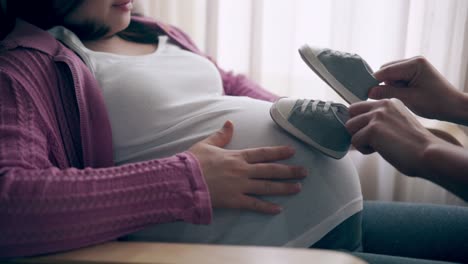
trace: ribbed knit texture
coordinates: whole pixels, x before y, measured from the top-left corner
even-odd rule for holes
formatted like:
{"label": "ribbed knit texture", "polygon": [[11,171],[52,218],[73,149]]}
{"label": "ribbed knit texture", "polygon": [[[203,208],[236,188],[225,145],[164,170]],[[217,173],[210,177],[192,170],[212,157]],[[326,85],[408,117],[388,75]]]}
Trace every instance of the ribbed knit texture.
{"label": "ribbed knit texture", "polygon": [[[76,103],[60,96],[60,87],[57,82],[54,63],[46,56],[33,51],[21,51],[21,60],[14,60],[14,56],[2,56],[1,66],[7,64],[12,72],[18,72],[19,81],[0,69],[0,136],[0,256],[21,256],[74,248],[112,239],[151,224],[168,222],[180,220],[195,223],[210,223],[210,205],[209,196],[197,163],[191,154],[185,153],[164,159],[124,166],[98,169],[88,168],[84,169],[78,156],[81,152],[80,140],[72,137],[79,129],[78,118],[70,125],[76,129],[68,130],[67,117],[74,118]],[[32,83],[34,87],[25,88],[21,83]],[[15,69],[13,64],[20,66]],[[73,88],[69,85],[62,87]]]}
{"label": "ribbed knit texture", "polygon": [[[0,258],[34,255],[73,249],[111,240],[154,224],[177,221],[183,221],[199,224],[208,224],[211,220],[211,203],[207,187],[196,159],[191,153],[185,152],[171,157],[117,167],[113,167],[110,125],[97,82],[79,58],[46,33],[22,21],[18,21],[15,31],[0,43]],[[220,70],[224,83],[226,94],[252,97],[272,101],[277,97],[262,89],[245,77],[226,73]],[[138,17],[138,21],[163,32],[184,48],[200,54],[191,40],[180,30]]]}

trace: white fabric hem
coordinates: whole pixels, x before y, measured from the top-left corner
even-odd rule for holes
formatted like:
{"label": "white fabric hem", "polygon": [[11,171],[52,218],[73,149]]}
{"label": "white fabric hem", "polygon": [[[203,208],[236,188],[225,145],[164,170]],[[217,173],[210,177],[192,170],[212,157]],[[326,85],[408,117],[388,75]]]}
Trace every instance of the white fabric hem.
{"label": "white fabric hem", "polygon": [[308,247],[316,243],[328,233],[351,216],[363,210],[363,198],[362,196],[353,200],[338,210],[333,214],[329,216],[319,224],[314,226],[310,229],[298,237],[294,239],[283,245],[283,247],[294,247],[301,248]]}

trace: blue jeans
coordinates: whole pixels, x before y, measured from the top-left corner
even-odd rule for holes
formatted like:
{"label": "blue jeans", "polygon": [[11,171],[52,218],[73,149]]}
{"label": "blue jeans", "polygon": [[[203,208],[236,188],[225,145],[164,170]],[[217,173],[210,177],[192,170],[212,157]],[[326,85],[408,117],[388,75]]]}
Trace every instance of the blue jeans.
{"label": "blue jeans", "polygon": [[[362,214],[362,242],[360,250],[355,250],[352,254],[372,264],[415,263],[413,264],[428,263],[468,263],[468,207],[449,206],[387,202],[365,202]],[[330,248],[330,240],[340,236],[335,231],[340,231],[339,226],[312,247],[325,248]],[[331,249],[341,250],[337,246],[332,244]],[[351,248],[340,248],[345,251]]]}

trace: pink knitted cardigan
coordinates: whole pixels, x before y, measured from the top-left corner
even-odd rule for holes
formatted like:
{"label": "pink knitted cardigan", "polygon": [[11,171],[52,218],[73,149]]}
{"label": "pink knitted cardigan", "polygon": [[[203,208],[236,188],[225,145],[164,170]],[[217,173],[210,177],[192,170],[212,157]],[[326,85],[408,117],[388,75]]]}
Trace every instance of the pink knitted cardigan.
{"label": "pink knitted cardigan", "polygon": [[[151,225],[168,222],[184,221],[196,224],[210,224],[212,211],[208,190],[196,158],[188,151],[166,158],[116,167],[113,163],[111,129],[102,96],[97,82],[81,60],[72,52],[47,33],[19,19],[15,28],[0,44],[0,258],[35,255],[73,249],[112,240]],[[220,70],[226,95],[243,96],[272,101],[278,98],[242,76]],[[144,24],[169,36],[175,43],[188,50],[202,55],[185,33],[175,28],[144,18],[133,18],[135,22]]]}

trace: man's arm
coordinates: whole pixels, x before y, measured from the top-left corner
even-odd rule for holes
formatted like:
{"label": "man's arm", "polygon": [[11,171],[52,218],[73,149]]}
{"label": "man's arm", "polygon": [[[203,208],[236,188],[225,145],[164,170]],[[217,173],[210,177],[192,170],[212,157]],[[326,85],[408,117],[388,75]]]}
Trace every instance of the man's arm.
{"label": "man's arm", "polygon": [[463,148],[451,144],[439,143],[435,143],[427,147],[423,156],[423,162],[425,165],[426,172],[420,176],[424,178],[438,184],[459,196],[466,201],[468,201],[468,152]]}
{"label": "man's arm", "polygon": [[406,175],[424,178],[434,182],[453,192],[468,201],[468,154],[463,148],[444,141],[434,135],[421,125],[413,115],[409,112],[401,101],[397,99],[361,102],[353,104],[349,109],[351,118],[345,125],[352,136],[352,143],[357,150],[364,154],[377,152],[397,169]]}
{"label": "man's arm", "polygon": [[468,94],[460,92],[459,92],[456,97],[453,98],[454,102],[452,106],[447,105],[446,109],[449,109],[446,120],[447,121],[455,123],[466,126],[468,126]]}
{"label": "man's arm", "polygon": [[402,101],[411,111],[420,116],[426,118],[447,121],[459,124],[468,125],[468,95],[455,88],[428,60],[423,57],[417,57],[409,59],[393,62],[387,64],[374,74],[374,77],[385,84],[372,88],[369,93],[369,97],[376,100],[385,99],[396,98]]}

